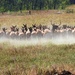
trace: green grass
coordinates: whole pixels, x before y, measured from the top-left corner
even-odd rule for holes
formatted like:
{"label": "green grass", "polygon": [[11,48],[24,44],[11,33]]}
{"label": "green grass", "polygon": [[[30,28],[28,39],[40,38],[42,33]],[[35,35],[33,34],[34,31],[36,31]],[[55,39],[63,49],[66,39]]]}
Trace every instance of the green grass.
{"label": "green grass", "polygon": [[[75,69],[74,65],[75,67],[75,44],[71,45],[59,45],[49,44],[42,46],[43,45],[28,46],[25,47],[23,46],[16,47],[12,45],[10,45],[3,43],[4,44],[0,44],[0,64],[1,72],[4,71],[2,72],[6,71],[4,72],[11,70],[10,72],[13,73],[12,70],[17,68],[19,70],[15,70],[18,72],[21,68],[21,66],[23,70],[22,71],[24,70],[25,71],[35,65],[40,69],[44,69],[42,70],[46,69],[45,70],[49,68],[49,69],[53,66],[62,67],[62,69],[68,69],[66,70]],[[11,74],[14,75],[16,74]],[[21,73],[21,70],[20,71]]]}

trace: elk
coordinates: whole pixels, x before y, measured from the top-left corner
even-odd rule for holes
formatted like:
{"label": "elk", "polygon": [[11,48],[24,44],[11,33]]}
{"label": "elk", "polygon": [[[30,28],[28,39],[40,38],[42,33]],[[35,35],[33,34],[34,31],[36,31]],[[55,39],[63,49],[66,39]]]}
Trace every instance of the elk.
{"label": "elk", "polygon": [[32,28],[33,30],[36,29],[36,24],[32,24]]}
{"label": "elk", "polygon": [[18,37],[19,31],[19,27],[18,29],[16,25],[9,28],[12,30],[8,33],[6,34],[9,35],[10,38],[14,39]]}
{"label": "elk", "polygon": [[14,32],[16,31],[16,27],[18,26],[14,25],[10,27],[11,31],[15,31]]}
{"label": "elk", "polygon": [[2,28],[2,31],[0,33],[0,37],[6,37],[6,32],[7,28],[3,27],[5,28]]}
{"label": "elk", "polygon": [[31,38],[36,38],[37,33],[37,29],[34,29],[31,34]]}
{"label": "elk", "polygon": [[58,27],[59,29],[60,24],[61,26],[61,20],[60,22],[57,26],[54,22],[53,24],[51,20],[52,29],[53,33]]}
{"label": "elk", "polygon": [[43,30],[42,32],[38,26],[37,29],[37,38],[42,38],[43,36]]}
{"label": "elk", "polygon": [[19,39],[26,39],[26,31],[23,26],[21,29],[21,32],[19,32]]}
{"label": "elk", "polygon": [[44,33],[43,37],[46,38],[51,38],[52,34],[51,30],[48,28],[47,27],[44,31]]}
{"label": "elk", "polygon": [[27,32],[26,33],[26,37],[28,40],[31,36],[32,31],[32,27],[29,27]]}
{"label": "elk", "polygon": [[23,24],[23,28],[27,31],[27,24]]}

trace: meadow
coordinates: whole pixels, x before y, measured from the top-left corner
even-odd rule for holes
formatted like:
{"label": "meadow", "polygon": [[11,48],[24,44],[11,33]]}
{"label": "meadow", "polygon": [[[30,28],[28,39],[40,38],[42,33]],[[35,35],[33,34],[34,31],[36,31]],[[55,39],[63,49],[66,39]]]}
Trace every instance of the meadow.
{"label": "meadow", "polygon": [[[1,15],[0,13],[0,26],[3,27],[3,26],[8,27],[12,25],[16,25],[20,27],[21,26],[24,24],[28,24],[26,25],[31,26],[33,24],[40,25],[38,24],[47,25],[51,25],[51,20],[54,22],[52,23],[59,24],[60,20],[61,21],[61,25],[65,24],[68,25],[75,25],[75,13],[67,13],[63,10],[59,11],[60,10],[44,10],[46,11],[40,10],[42,11],[36,10],[38,11],[31,11],[31,15],[25,13],[27,12],[25,10],[22,14],[19,12],[14,12],[16,13],[12,12],[14,13],[11,12],[10,14]],[[58,14],[58,12],[61,12],[61,14]]]}
{"label": "meadow", "polygon": [[[75,73],[75,44],[68,44],[70,43],[66,44],[65,43],[63,44],[55,44],[48,42],[50,43],[44,44],[40,44],[40,39],[39,42],[36,44],[34,43],[35,45],[29,45],[25,46],[22,42],[15,43],[17,42],[13,41],[13,44],[7,41],[3,42],[0,41],[0,75],[51,75],[49,74],[45,74],[49,71],[53,71],[54,69],[58,72],[60,72],[64,70],[66,70],[72,72],[74,75]],[[6,15],[0,15],[0,27],[3,28],[1,27],[6,27],[8,28],[12,25],[16,25],[20,27],[23,25],[21,24],[28,24],[26,25],[31,26],[33,24],[40,25],[38,24],[47,25],[51,25],[50,21],[52,20],[54,23],[59,24],[60,20],[61,20],[62,25],[64,24],[71,25],[75,25],[75,13],[66,13],[63,11],[61,11],[61,14],[57,14],[58,11],[56,10],[49,10],[45,11],[32,11],[32,14],[31,15],[27,14],[24,14],[24,11],[22,15],[20,15],[17,11],[16,16],[13,12],[12,15],[6,14],[8,15],[4,14]],[[19,46],[15,46],[18,44],[19,44]],[[31,43],[32,44],[34,42]],[[54,75],[53,73],[52,75]]]}
{"label": "meadow", "polygon": [[44,74],[48,71],[52,71],[54,69],[58,72],[62,72],[60,71],[66,70],[72,72],[74,75],[75,73],[75,44],[71,44],[71,45],[68,44],[58,45],[50,43],[44,45],[42,44],[31,45],[25,46],[24,45],[18,46],[13,45],[8,42],[2,42],[4,43],[0,43],[0,74],[3,75],[46,75],[48,74]]}

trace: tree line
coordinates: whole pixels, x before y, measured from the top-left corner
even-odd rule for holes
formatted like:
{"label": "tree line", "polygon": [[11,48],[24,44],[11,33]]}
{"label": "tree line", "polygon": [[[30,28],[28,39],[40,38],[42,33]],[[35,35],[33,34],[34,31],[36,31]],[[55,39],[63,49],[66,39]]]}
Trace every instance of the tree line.
{"label": "tree line", "polygon": [[29,10],[41,10],[54,9],[63,9],[67,6],[71,4],[75,4],[75,0],[0,0],[0,12],[4,12],[8,11],[12,12],[10,11],[16,11]]}

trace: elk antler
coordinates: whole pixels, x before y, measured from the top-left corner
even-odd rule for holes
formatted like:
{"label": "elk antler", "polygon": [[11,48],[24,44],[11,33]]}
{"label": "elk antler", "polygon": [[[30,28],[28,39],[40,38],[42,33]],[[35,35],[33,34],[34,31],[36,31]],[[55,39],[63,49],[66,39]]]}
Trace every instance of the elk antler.
{"label": "elk antler", "polygon": [[59,25],[60,27],[61,24],[61,19]]}
{"label": "elk antler", "polygon": [[52,19],[51,21],[51,25],[54,25],[52,23]]}
{"label": "elk antler", "polygon": [[53,24],[51,19],[51,23],[52,26],[56,24],[54,22]]}

